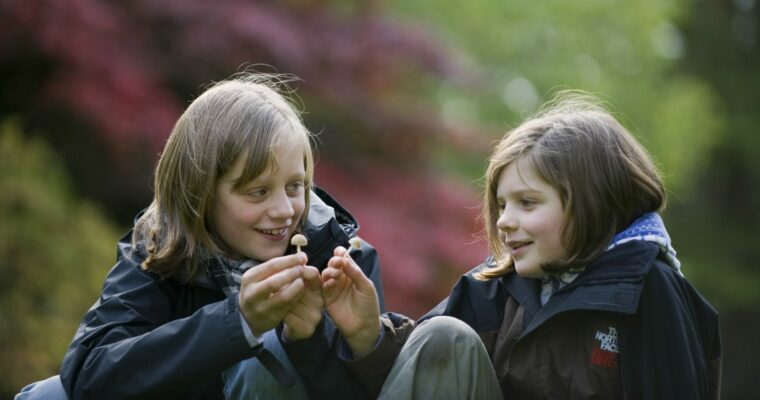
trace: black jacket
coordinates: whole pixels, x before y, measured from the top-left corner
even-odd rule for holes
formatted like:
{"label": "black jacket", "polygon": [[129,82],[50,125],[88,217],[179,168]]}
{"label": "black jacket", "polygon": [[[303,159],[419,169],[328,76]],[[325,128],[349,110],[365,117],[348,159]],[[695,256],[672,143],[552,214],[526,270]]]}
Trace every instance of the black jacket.
{"label": "black jacket", "polygon": [[[537,279],[526,279],[514,273],[486,281],[475,279],[473,273],[490,265],[482,265],[460,278],[449,297],[423,317],[419,321],[439,315],[453,316],[469,324],[481,337],[492,361],[506,399],[602,398],[607,399],[712,399],[720,397],[721,349],[717,313],[683,277],[659,258],[659,247],[653,243],[634,241],[619,246],[605,253],[587,267],[572,283],[556,292],[543,307],[540,303],[540,285]],[[395,356],[416,323],[394,314],[383,320],[386,331],[379,346],[364,359],[348,362],[356,376],[363,380],[369,391],[378,392]]]}
{"label": "black jacket", "polygon": [[[246,340],[242,328],[237,299],[228,299],[212,281],[203,276],[189,284],[170,279],[162,280],[154,273],[144,271],[139,267],[144,257],[132,250],[131,231],[119,241],[117,248],[117,262],[106,278],[100,298],[86,314],[65,356],[60,373],[66,391],[70,399],[223,399],[221,372],[234,364],[255,354]],[[360,386],[350,384],[351,380],[332,347],[337,340],[337,334],[331,322],[326,316],[311,339],[283,345],[301,374],[309,397],[320,398],[328,388],[332,395],[345,398],[356,397]],[[337,245],[347,246],[348,239],[356,234],[359,225],[348,212],[322,190],[315,189],[317,196],[312,195],[308,221],[304,229],[310,243],[305,249],[310,264],[322,270]],[[378,256],[371,246],[364,244],[360,253],[352,254],[367,276],[374,282],[383,304]]]}

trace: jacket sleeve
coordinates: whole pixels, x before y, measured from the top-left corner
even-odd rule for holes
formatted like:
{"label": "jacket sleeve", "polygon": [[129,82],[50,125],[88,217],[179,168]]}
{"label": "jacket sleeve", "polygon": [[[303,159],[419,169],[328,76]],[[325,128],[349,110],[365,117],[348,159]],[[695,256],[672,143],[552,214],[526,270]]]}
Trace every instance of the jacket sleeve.
{"label": "jacket sleeve", "polygon": [[[381,338],[372,351],[360,359],[351,359],[345,356],[341,359],[351,371],[355,379],[361,383],[365,391],[375,398],[380,394],[383,385],[392,368],[395,361],[408,338],[419,323],[437,316],[446,315],[460,318],[461,310],[466,296],[464,296],[466,280],[463,276],[456,284],[449,296],[419,319],[415,321],[400,314],[389,312],[381,316],[382,329]],[[349,348],[345,341],[341,339],[341,347]]]}
{"label": "jacket sleeve", "polygon": [[242,331],[237,302],[231,299],[210,303],[184,318],[174,320],[172,290],[191,290],[186,286],[170,288],[174,283],[163,282],[152,274],[141,270],[137,261],[129,258],[126,244],[121,242],[118,262],[108,275],[99,301],[88,311],[65,356],[61,370],[61,380],[70,399],[82,399],[175,398],[185,393],[199,390],[207,382],[213,382],[224,369],[240,360],[254,355],[255,351],[248,344]]}
{"label": "jacket sleeve", "polygon": [[638,309],[626,324],[626,328],[621,333],[621,370],[625,398],[670,399],[718,399],[720,391],[721,359],[721,347],[717,313],[688,282],[669,267],[656,263],[646,277]]}
{"label": "jacket sleeve", "polygon": [[[301,341],[282,343],[288,357],[296,369],[304,384],[307,393],[314,398],[350,398],[354,399],[369,398],[362,385],[358,384],[344,364],[340,360],[338,354],[340,333],[325,312],[323,319],[312,337]],[[351,253],[362,270],[373,282],[378,295],[381,312],[385,309],[381,280],[379,259],[376,250],[364,241],[360,252]],[[278,337],[282,338],[280,325],[278,329]]]}
{"label": "jacket sleeve", "polygon": [[[416,326],[416,322],[402,315],[394,313],[387,313],[381,316],[382,332],[380,340],[372,351],[360,359],[343,358],[346,367],[350,369],[354,378],[360,382],[365,391],[372,398],[377,398],[390,371],[404,344]],[[341,346],[347,349],[348,345],[341,339]]]}

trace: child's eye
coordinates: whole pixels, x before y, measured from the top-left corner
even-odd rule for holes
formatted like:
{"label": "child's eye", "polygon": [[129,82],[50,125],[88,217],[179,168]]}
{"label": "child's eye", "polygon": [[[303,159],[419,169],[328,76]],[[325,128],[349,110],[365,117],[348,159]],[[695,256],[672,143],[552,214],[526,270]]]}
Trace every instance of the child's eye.
{"label": "child's eye", "polygon": [[303,181],[296,181],[289,183],[287,186],[287,191],[292,194],[300,194],[300,193],[305,185]]}
{"label": "child's eye", "polygon": [[266,196],[267,192],[267,190],[263,188],[256,188],[247,192],[248,195],[254,198],[262,198]]}
{"label": "child's eye", "polygon": [[529,208],[532,207],[537,204],[537,201],[536,201],[532,199],[522,198],[524,199],[520,199],[520,205],[525,208]]}

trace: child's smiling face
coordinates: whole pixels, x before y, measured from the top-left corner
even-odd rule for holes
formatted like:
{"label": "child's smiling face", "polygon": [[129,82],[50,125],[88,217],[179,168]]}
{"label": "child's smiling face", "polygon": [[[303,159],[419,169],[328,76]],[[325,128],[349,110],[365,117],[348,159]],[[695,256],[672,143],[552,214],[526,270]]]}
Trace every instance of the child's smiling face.
{"label": "child's smiling face", "polygon": [[295,232],[305,209],[305,196],[304,183],[306,176],[303,158],[303,149],[298,146],[290,146],[290,143],[281,143],[274,151],[272,164],[258,176],[238,190],[233,187],[235,182],[243,170],[244,155],[239,157],[229,172],[219,179],[216,188],[212,218],[214,229],[230,250],[234,252],[233,256],[261,261],[284,255],[288,247],[290,238]]}
{"label": "child's smiling face", "polygon": [[505,244],[514,262],[515,271],[523,277],[538,278],[546,275],[541,266],[554,263],[566,256],[566,249],[562,240],[562,227],[564,219],[563,205],[558,191],[539,176],[530,162],[523,156],[505,166],[499,177],[496,194],[500,212],[496,225]]}

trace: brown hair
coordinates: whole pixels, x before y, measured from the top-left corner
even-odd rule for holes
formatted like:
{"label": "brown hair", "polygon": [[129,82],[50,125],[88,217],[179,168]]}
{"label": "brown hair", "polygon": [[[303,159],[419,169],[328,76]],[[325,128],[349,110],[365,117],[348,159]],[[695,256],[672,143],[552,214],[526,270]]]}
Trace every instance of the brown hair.
{"label": "brown hair", "polygon": [[167,277],[180,272],[189,280],[197,273],[199,264],[202,259],[225,253],[225,245],[213,231],[210,219],[217,181],[226,173],[240,157],[245,157],[244,171],[234,184],[237,189],[262,173],[275,162],[272,152],[280,141],[292,141],[303,148],[303,158],[306,174],[305,184],[306,208],[301,223],[305,220],[309,205],[309,193],[313,177],[313,160],[310,132],[306,129],[296,108],[282,95],[293,78],[288,76],[246,72],[212,85],[191,103],[175,124],[155,170],[154,199],[149,207],[136,223],[132,238],[134,247],[144,246],[147,256],[141,267]]}
{"label": "brown hair", "polygon": [[513,264],[504,243],[500,240],[496,223],[500,215],[500,209],[496,198],[497,186],[501,174],[507,165],[524,156],[539,176],[558,191],[565,212],[561,235],[567,250],[567,257],[546,268],[547,272],[554,273],[584,265],[600,255],[607,247],[615,234],[629,225],[642,213],[661,210],[665,207],[666,197],[664,186],[659,172],[648,153],[624,127],[593,96],[575,91],[558,93],[537,115],[506,134],[493,150],[486,170],[483,214],[487,238],[496,266],[476,274],[479,279],[489,279],[501,276],[513,270]]}

